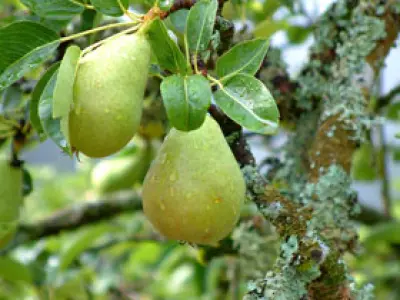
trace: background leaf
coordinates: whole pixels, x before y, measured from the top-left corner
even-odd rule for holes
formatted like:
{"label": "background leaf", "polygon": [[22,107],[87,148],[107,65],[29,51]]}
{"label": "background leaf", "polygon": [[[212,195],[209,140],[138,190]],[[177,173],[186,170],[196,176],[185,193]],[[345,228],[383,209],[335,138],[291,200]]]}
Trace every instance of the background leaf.
{"label": "background leaf", "polygon": [[256,39],[254,40],[246,41],[239,44],[232,48],[218,59],[216,63],[216,69],[218,76],[222,77],[226,76],[230,74],[245,73],[250,75],[254,75],[260,67],[261,64],[267,52],[269,45],[268,40],[264,39]]}
{"label": "background leaf", "polygon": [[373,247],[382,244],[382,242],[397,244],[400,243],[400,222],[393,221],[378,225],[374,228],[371,231],[365,238],[363,241],[363,244],[368,247]]}
{"label": "background leaf", "polygon": [[29,269],[25,266],[19,262],[9,257],[0,257],[0,278],[11,281],[20,281],[31,282],[32,280],[32,275]]}
{"label": "background leaf", "polygon": [[44,62],[59,45],[58,35],[53,31],[37,23],[26,21],[21,21],[9,25],[0,29],[0,90],[5,88],[20,78],[26,73],[34,69]]}
{"label": "background leaf", "polygon": [[351,173],[353,179],[360,181],[372,181],[377,179],[378,175],[377,168],[376,164],[377,156],[371,143],[363,143],[360,148],[355,151],[352,158]]}
{"label": "background leaf", "polygon": [[185,57],[176,44],[170,37],[164,24],[160,19],[155,19],[150,25],[149,29],[147,33],[149,37],[149,41],[151,45],[153,51],[161,68],[168,70],[174,73],[179,72],[177,73],[186,74],[188,69]]}
{"label": "background leaf", "polygon": [[0,111],[6,112],[7,111],[14,111],[21,107],[21,103],[23,102],[23,95],[22,90],[17,86],[13,85],[4,90],[4,91],[1,98],[1,107]]}
{"label": "background leaf", "polygon": [[287,33],[289,41],[294,44],[299,44],[305,41],[308,37],[312,31],[312,27],[295,26],[291,26],[287,28]]}
{"label": "background leaf", "polygon": [[201,52],[207,50],[213,32],[218,4],[217,0],[201,0],[194,5],[190,10],[188,16],[186,26],[186,32],[185,30],[189,50],[195,53]]}
{"label": "background leaf", "polygon": [[174,28],[174,31],[184,34],[186,25],[187,19],[189,12],[190,11],[186,9],[182,9],[172,13],[173,14],[170,14],[168,18]]}
{"label": "background leaf", "polygon": [[40,98],[38,110],[40,121],[45,133],[65,152],[71,155],[71,152],[64,136],[61,131],[60,119],[52,119],[53,103],[53,94],[55,86],[58,73],[58,70],[53,73],[50,79],[47,83]]}
{"label": "background leaf", "polygon": [[400,118],[400,102],[396,103],[390,104],[390,106],[388,106],[387,111],[386,118],[390,120],[399,120]]}
{"label": "background leaf", "polygon": [[252,76],[245,74],[238,74],[223,82],[223,89],[220,89],[214,93],[214,98],[219,107],[232,119],[244,127],[252,131],[267,134],[273,133],[278,129],[279,112],[272,96],[264,84]]}
{"label": "background leaf", "polygon": [[267,19],[257,24],[253,32],[255,37],[258,38],[270,38],[275,32],[286,29],[289,25],[286,20],[278,20],[276,21],[274,20]]}
{"label": "background leaf", "polygon": [[104,234],[109,233],[113,231],[110,225],[97,225],[99,226],[92,227],[77,234],[74,238],[70,239],[68,244],[62,250],[60,254],[60,269],[66,269],[81,253],[94,244],[95,241],[100,237],[104,236]]}
{"label": "background leaf", "polygon": [[164,104],[169,120],[173,127],[183,131],[188,131],[196,129],[200,127],[204,121],[208,108],[210,105],[212,95],[208,80],[200,75],[187,76],[173,75],[164,80],[161,85],[161,92]]}
{"label": "background leaf", "polygon": [[263,11],[264,11],[264,15],[267,19],[267,17],[271,17],[281,6],[282,5],[279,0],[268,0],[264,2]]}
{"label": "background leaf", "polygon": [[84,9],[84,5],[78,5],[78,4],[68,0],[22,0],[20,1],[36,14],[40,17],[55,20],[69,20],[73,18],[77,14],[82,13]]}
{"label": "background leaf", "polygon": [[30,173],[25,167],[22,169],[23,173],[23,187],[22,185],[23,190],[22,192],[24,197],[29,195],[33,190],[33,181]]}
{"label": "background leaf", "polygon": [[30,121],[34,128],[37,132],[42,141],[46,139],[46,135],[40,121],[38,110],[39,102],[44,89],[48,82],[51,78],[54,73],[60,67],[60,62],[52,65],[41,78],[36,85],[31,97],[30,106]]}
{"label": "background leaf", "polygon": [[[91,0],[92,5],[99,11],[104,14],[106,15],[113,16],[121,16],[123,13],[120,6],[118,2],[118,0]],[[120,0],[120,1],[123,6],[123,7],[127,8],[129,4],[129,0]]]}

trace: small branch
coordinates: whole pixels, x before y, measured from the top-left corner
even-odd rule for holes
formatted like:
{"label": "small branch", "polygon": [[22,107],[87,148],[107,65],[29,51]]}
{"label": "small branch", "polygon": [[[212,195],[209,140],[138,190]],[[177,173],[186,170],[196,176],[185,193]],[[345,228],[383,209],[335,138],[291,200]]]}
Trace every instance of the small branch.
{"label": "small branch", "polygon": [[97,246],[88,249],[86,252],[92,252],[96,253],[122,243],[137,242],[158,242],[156,243],[164,242],[167,240],[161,236],[157,234],[154,233],[149,235],[143,236],[132,236],[127,238],[123,238],[113,239]]}
{"label": "small branch", "polygon": [[214,105],[210,105],[209,112],[214,119],[218,122],[225,137],[229,137],[230,139],[229,143],[232,151],[236,159],[242,167],[248,165],[255,166],[255,160],[253,154],[252,154],[245,138],[243,134],[241,126],[235,122],[222,112],[219,108]]}
{"label": "small branch", "polygon": [[387,216],[372,208],[368,207],[364,205],[361,205],[361,210],[360,214],[353,216],[353,220],[357,221],[369,226],[384,222],[390,222],[391,219],[392,221],[392,218]]}
{"label": "small branch", "polygon": [[384,131],[384,127],[381,123],[378,128],[379,132],[380,146],[380,150],[382,151],[381,155],[378,155],[378,160],[380,160],[380,165],[382,169],[380,170],[382,174],[382,185],[381,189],[382,201],[384,209],[385,215],[390,217],[391,213],[391,203],[392,203],[390,191],[390,178],[389,178],[387,162],[386,163],[388,149],[387,148],[387,143]]}
{"label": "small branch", "polygon": [[109,219],[121,213],[141,210],[141,199],[137,193],[125,192],[114,194],[107,199],[102,199],[89,203],[81,204],[71,208],[64,209],[45,219],[36,223],[30,224],[24,224],[20,225],[15,241],[11,246],[13,248],[21,244],[58,234],[64,231],[72,230],[80,227],[86,225]]}
{"label": "small branch", "polygon": [[377,110],[379,111],[391,103],[391,102],[396,96],[400,94],[400,85],[399,85],[394,88],[387,94],[379,98],[378,102],[377,103]]}

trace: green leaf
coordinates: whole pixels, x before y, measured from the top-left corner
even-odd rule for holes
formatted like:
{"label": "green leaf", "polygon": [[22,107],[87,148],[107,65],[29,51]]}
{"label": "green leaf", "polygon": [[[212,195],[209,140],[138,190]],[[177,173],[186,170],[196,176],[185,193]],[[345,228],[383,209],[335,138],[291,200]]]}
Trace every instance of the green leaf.
{"label": "green leaf", "polygon": [[46,139],[46,135],[40,121],[38,110],[40,98],[46,85],[51,78],[54,73],[59,67],[61,63],[57,63],[52,65],[41,78],[36,85],[33,91],[30,103],[30,120],[32,125],[38,134],[42,141]]}
{"label": "green leaf", "polygon": [[18,110],[21,106],[22,101],[23,103],[23,94],[19,86],[18,86],[13,85],[5,89],[1,98],[1,107],[0,111],[7,111],[9,112]]}
{"label": "green leaf", "polygon": [[25,168],[22,169],[23,173],[23,184],[22,189],[23,187],[22,193],[24,197],[29,195],[32,192],[33,188],[33,181],[30,172]]}
{"label": "green leaf", "polygon": [[162,79],[163,75],[163,71],[158,64],[151,64],[149,68],[149,74],[148,72],[149,77],[161,77]]}
{"label": "green leaf", "polygon": [[31,283],[32,281],[32,275],[30,271],[26,266],[15,260],[9,257],[0,257],[0,278],[4,280],[11,281],[21,281]]}
{"label": "green leaf", "polygon": [[169,19],[173,27],[174,31],[178,32],[179,33],[184,34],[186,24],[188,15],[189,14],[189,10],[185,9],[181,9],[183,10],[179,10],[169,15],[168,19]]}
{"label": "green leaf", "polygon": [[5,88],[20,78],[26,73],[36,68],[47,59],[55,51],[59,44],[59,37],[55,32],[37,23],[26,21],[13,23],[0,29],[0,90]]}
{"label": "green leaf", "polygon": [[61,270],[65,269],[83,252],[94,244],[98,238],[102,237],[104,234],[109,233],[112,229],[110,225],[99,225],[85,230],[78,233],[72,238],[68,240],[68,244],[61,250],[60,257],[60,264],[59,266]]}
{"label": "green leaf", "polygon": [[355,151],[352,158],[351,173],[353,179],[360,181],[371,181],[376,180],[378,176],[376,164],[376,158],[377,156],[371,143],[363,143],[360,148]]}
{"label": "green leaf", "polygon": [[369,235],[364,238],[363,244],[368,247],[372,247],[375,245],[379,245],[383,242],[396,244],[400,243],[400,222],[392,221],[394,222],[390,222],[374,226]]}
{"label": "green leaf", "polygon": [[263,9],[264,14],[265,18],[271,17],[282,5],[279,0],[268,0],[264,2]]}
{"label": "green leaf", "polygon": [[2,115],[0,115],[0,136],[8,135],[13,133],[15,129],[15,124],[14,122],[9,120]]}
{"label": "green leaf", "polygon": [[183,54],[179,48],[176,44],[170,37],[164,24],[160,19],[155,19],[150,25],[147,33],[149,38],[150,43],[153,51],[161,68],[168,70],[174,73],[186,74],[188,69],[187,63]]}
{"label": "green leaf", "polygon": [[120,16],[123,14],[123,10],[121,10],[121,8],[120,3],[125,9],[127,8],[129,4],[129,0],[91,0],[92,5],[99,11],[104,14],[106,15],[113,16]]}
{"label": "green leaf", "polygon": [[278,127],[279,119],[279,112],[272,96],[264,84],[252,76],[245,74],[238,74],[221,83],[224,86],[214,93],[214,98],[219,107],[233,120],[244,127],[252,131],[264,134],[270,134],[275,133]]}
{"label": "green leaf", "polygon": [[399,148],[395,148],[391,151],[393,151],[392,155],[392,159],[397,162],[400,161],[400,150]]}
{"label": "green leaf", "polygon": [[196,75],[186,76],[174,75],[165,79],[162,83],[160,89],[166,111],[170,122],[172,126],[179,130],[188,131],[199,128],[203,123],[209,106],[210,106],[212,95],[208,80],[206,80],[202,75]]}
{"label": "green leaf", "polygon": [[52,119],[53,103],[53,95],[58,73],[58,70],[53,73],[50,79],[47,83],[39,100],[38,113],[40,120],[42,126],[46,135],[52,139],[63,151],[71,155],[71,151],[65,138],[61,131],[60,119]]}
{"label": "green leaf", "polygon": [[400,102],[396,103],[394,103],[389,106],[388,107],[387,111],[386,118],[390,120],[399,120],[400,118]]}
{"label": "green leaf", "polygon": [[67,0],[20,0],[24,4],[37,15],[43,18],[55,20],[69,20],[73,18],[77,14],[82,13],[84,9],[84,5],[79,5],[71,1]]}
{"label": "green leaf", "polygon": [[59,69],[56,83],[53,96],[53,118],[64,117],[69,115],[70,109],[73,102],[73,88],[75,80],[78,63],[79,59],[81,55],[81,49],[77,46],[73,45],[68,48],[64,56]]}
{"label": "green leaf", "polygon": [[212,35],[215,22],[218,5],[217,0],[199,0],[190,10],[187,19],[186,28],[185,33],[189,50],[194,53],[198,53],[207,50]]}
{"label": "green leaf", "polygon": [[279,20],[277,21],[273,20],[267,19],[257,24],[253,32],[253,33],[256,38],[269,38],[276,32],[281,30],[285,30],[289,25],[286,20]]}
{"label": "green leaf", "polygon": [[218,76],[222,77],[227,76],[231,76],[239,73],[243,73],[251,75],[254,75],[260,67],[269,47],[269,42],[265,39],[253,39],[255,40],[246,41],[236,45],[218,59],[216,63],[216,69]]}
{"label": "green leaf", "polygon": [[310,27],[294,26],[290,26],[289,28],[288,26],[287,32],[288,38],[291,43],[298,44],[303,43],[307,38],[312,31],[312,28]]}

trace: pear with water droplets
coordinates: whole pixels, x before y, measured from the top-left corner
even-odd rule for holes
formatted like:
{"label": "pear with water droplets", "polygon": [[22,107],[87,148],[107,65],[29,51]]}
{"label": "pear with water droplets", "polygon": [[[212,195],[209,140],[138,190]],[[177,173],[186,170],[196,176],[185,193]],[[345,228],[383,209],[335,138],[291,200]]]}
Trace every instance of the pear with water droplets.
{"label": "pear with water droplets", "polygon": [[70,114],[69,125],[69,138],[71,146],[74,150],[81,152],[90,157],[105,157],[118,151],[130,141],[138,129],[142,112],[142,103],[147,80],[150,58],[150,46],[144,34],[138,33],[129,35],[123,35],[112,38],[99,47],[81,58],[78,65],[74,87],[74,94],[73,109]]}
{"label": "pear with water droplets", "polygon": [[238,220],[245,197],[245,183],[239,167],[218,125],[211,117],[207,116],[206,120],[199,129],[187,132],[172,129],[165,139],[157,156],[153,162],[143,184],[143,206],[146,216],[157,230],[168,238],[199,244],[217,245],[217,243],[231,232]]}

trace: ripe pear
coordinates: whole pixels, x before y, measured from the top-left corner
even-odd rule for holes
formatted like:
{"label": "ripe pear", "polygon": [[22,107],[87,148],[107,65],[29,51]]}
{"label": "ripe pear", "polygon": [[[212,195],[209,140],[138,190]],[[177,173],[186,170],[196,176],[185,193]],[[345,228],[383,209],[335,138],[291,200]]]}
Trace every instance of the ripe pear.
{"label": "ripe pear", "polygon": [[69,139],[72,148],[90,157],[105,157],[118,151],[130,141],[138,129],[142,112],[142,105],[150,61],[150,46],[144,34],[137,33],[114,37],[107,41],[99,47],[81,58],[78,64],[74,88],[73,109],[70,114],[69,125]]}
{"label": "ripe pear", "polygon": [[93,186],[98,193],[104,194],[126,189],[130,189],[137,183],[143,182],[144,178],[154,156],[154,150],[151,145],[146,145],[146,147],[137,149],[136,153],[125,155],[127,156],[113,158],[99,162],[93,169],[91,178]]}
{"label": "ripe pear", "polygon": [[206,244],[214,246],[231,232],[238,220],[245,197],[245,183],[239,167],[218,125],[211,117],[207,116],[206,120],[199,129],[188,132],[184,132],[174,129],[169,132],[162,145],[146,176],[142,190],[144,212],[155,228],[168,238],[199,244]]}
{"label": "ripe pear", "polygon": [[23,176],[21,168],[11,166],[9,160],[0,157],[0,230],[0,244],[5,244],[12,236],[18,222],[19,218],[20,209],[23,202],[22,187],[22,182]]}

